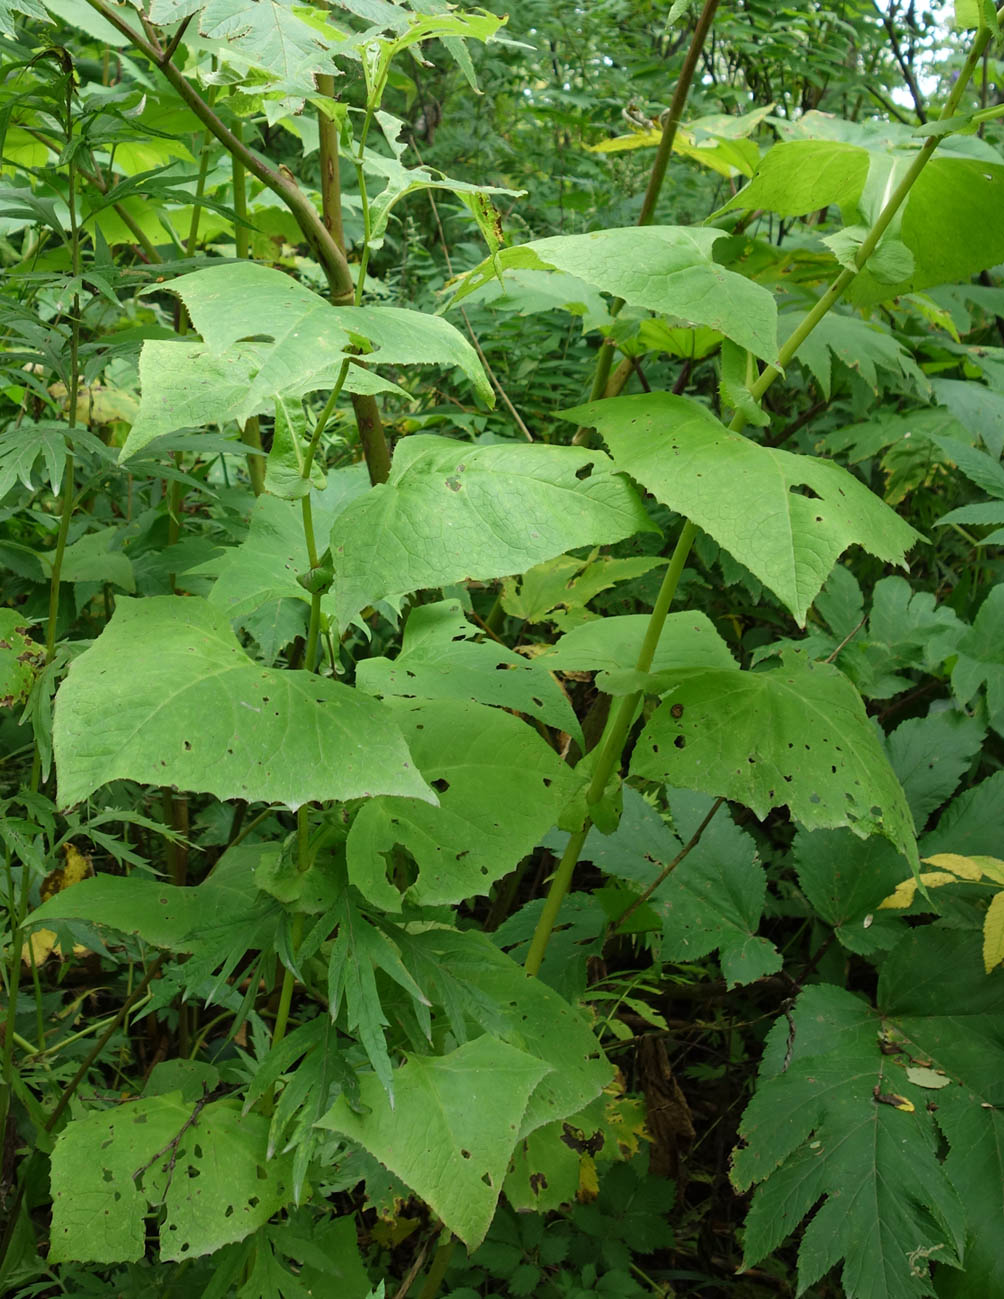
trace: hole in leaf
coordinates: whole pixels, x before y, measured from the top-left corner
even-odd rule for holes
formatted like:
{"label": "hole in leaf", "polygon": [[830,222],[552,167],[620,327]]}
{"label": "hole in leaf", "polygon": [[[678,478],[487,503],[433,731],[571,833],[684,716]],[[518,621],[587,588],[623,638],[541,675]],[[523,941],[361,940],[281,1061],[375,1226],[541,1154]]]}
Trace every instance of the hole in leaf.
{"label": "hole in leaf", "polygon": [[449,790],[450,786],[449,782],[444,778],[439,778],[431,782],[432,787],[439,793],[444,793]]}
{"label": "hole in leaf", "polygon": [[581,481],[589,478],[593,471],[594,466],[592,462],[585,464],[575,471],[575,478]]}
{"label": "hole in leaf", "polygon": [[684,706],[680,703],[676,703],[671,706],[670,710],[671,716],[675,719],[679,719],[683,716],[684,710]]}
{"label": "hole in leaf", "polygon": [[675,747],[682,750],[686,744],[686,740],[684,736],[680,735],[675,738],[674,743]]}

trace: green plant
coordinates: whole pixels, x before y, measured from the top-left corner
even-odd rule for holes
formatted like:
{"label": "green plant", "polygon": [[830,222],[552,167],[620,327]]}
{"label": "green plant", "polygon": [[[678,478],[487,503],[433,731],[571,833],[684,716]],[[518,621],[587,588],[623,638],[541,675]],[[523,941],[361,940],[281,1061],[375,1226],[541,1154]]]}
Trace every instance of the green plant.
{"label": "green plant", "polygon": [[[998,290],[967,282],[1004,259],[1004,162],[987,138],[1002,110],[985,93],[1001,15],[985,0],[956,6],[966,51],[934,115],[891,28],[918,124],[817,112],[826,43],[774,116],[738,93],[758,76],[730,15],[715,43],[716,0],[685,26],[668,110],[593,154],[657,150],[635,221],[507,243],[498,204],[520,199],[512,153],[490,186],[413,162],[419,102],[430,134],[429,80],[511,78],[520,58],[491,12],[362,0],[319,6],[89,2],[47,46],[35,0],[1,6],[4,255],[13,288],[3,299],[2,553],[11,572],[0,650],[11,756],[4,800],[7,993],[0,1120],[12,1153],[0,1274],[12,1293],[196,1291],[212,1299],[317,1293],[639,1295],[726,1276],[699,1187],[731,1206],[723,1164],[764,1031],[761,1075],[738,1130],[732,1185],[755,1190],[742,1237],[748,1294],[768,1278],[825,1296],[838,1263],[847,1296],[992,1295],[1002,1173],[996,1162],[1001,974],[980,958],[997,906],[964,872],[928,896],[920,859],[999,857],[1000,565],[966,529],[1000,522],[968,485],[1002,498]],[[703,1114],[720,1154],[679,1197],[664,1179],[696,1132],[681,1085],[647,1054],[677,1033],[712,1053],[689,1073],[720,1091],[722,1114]],[[674,151],[711,209],[706,225],[658,223]],[[416,231],[421,205],[467,241],[449,286]],[[488,354],[496,345],[524,364],[537,411],[529,426]],[[561,412],[510,313],[561,352]],[[682,120],[700,66],[731,79],[718,111]],[[885,78],[889,56],[866,21],[839,17],[876,55],[862,77]],[[940,538],[911,585],[897,574],[927,532]],[[815,6],[799,6],[798,30],[832,32]],[[792,72],[782,41],[761,74]],[[784,1241],[812,1211],[793,1262]]]}

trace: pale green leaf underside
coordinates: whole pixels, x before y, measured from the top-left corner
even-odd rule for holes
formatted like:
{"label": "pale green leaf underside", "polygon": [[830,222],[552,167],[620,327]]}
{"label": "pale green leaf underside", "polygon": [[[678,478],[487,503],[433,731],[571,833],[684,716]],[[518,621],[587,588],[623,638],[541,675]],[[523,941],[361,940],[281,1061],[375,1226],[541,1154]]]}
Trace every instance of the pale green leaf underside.
{"label": "pale green leaf underside", "polygon": [[763,818],[771,808],[788,805],[793,816],[809,829],[848,826],[862,838],[877,832],[887,837],[916,867],[918,859],[911,811],[855,688],[837,669],[827,664],[803,662],[793,655],[781,668],[763,672],[687,671],[660,673],[653,685],[667,693],[639,739],[632,761],[632,773],[739,801]]}
{"label": "pale green leaf underside", "polygon": [[[1004,201],[1004,165],[970,157],[935,155],[916,179],[901,211],[897,238],[913,253],[913,270],[894,283],[882,282],[865,269],[853,282],[848,295],[852,301],[873,302],[943,283],[961,280],[1004,259],[1004,225],[999,218]],[[779,142],[764,156],[752,181],[722,209],[766,209],[784,216],[804,215],[831,205],[840,206],[848,223],[858,220],[858,204],[867,202],[866,189],[871,166],[885,167],[910,160],[911,154],[901,150],[890,155],[884,143],[872,149],[844,141],[814,139]],[[876,214],[867,212],[863,217],[870,222]]]}
{"label": "pale green leaf underside", "polygon": [[110,780],[123,779],[210,793],[219,797],[281,803],[293,808],[314,799],[344,800],[384,793],[435,800],[414,766],[391,714],[378,702],[314,674],[264,668],[250,660],[234,636],[226,616],[201,599],[164,596],[135,601],[119,599],[114,616],[93,645],[75,661],[56,698],[54,748],[61,806],[73,805]]}
{"label": "pale green leaf underside", "polygon": [[357,665],[356,684],[362,689],[374,695],[475,701],[521,712],[582,739],[579,723],[565,694],[540,659],[529,660],[495,641],[473,639],[478,633],[464,615],[458,600],[449,600],[413,608],[406,623],[401,651],[394,660],[378,657],[364,660]]}
{"label": "pale green leaf underside", "polygon": [[710,412],[691,399],[661,392],[599,401],[564,413],[568,417],[599,429],[618,468],[635,478],[663,503],[687,516],[753,572],[786,606],[802,626],[807,612],[842,551],[856,543],[887,562],[903,565],[905,552],[920,536],[847,471],[832,462],[763,446],[725,428]]}
{"label": "pale green leaf underside", "polygon": [[472,271],[453,300],[458,301],[508,268],[551,268],[568,273],[635,306],[715,329],[769,362],[777,356],[777,313],[773,296],[761,286],[713,261],[713,245],[724,236],[724,231],[701,227],[650,226],[607,229],[580,235],[545,238],[498,252]]}
{"label": "pale green leaf underside", "polygon": [[[597,671],[609,673],[634,670],[649,622],[645,614],[609,616],[582,624],[566,633],[534,661],[555,671]],[[669,613],[653,659],[652,671],[696,667],[736,668],[736,664],[727,645],[706,615],[697,611]]]}
{"label": "pale green leaf underside", "polygon": [[[193,1106],[174,1093],[138,1099],[70,1121],[58,1137],[52,1157],[51,1177],[53,1208],[49,1256],[52,1261],[108,1263],[141,1260],[147,1249],[147,1214],[166,1203],[166,1217],[160,1227],[160,1257],[165,1263],[212,1253],[258,1229],[291,1198],[291,1155],[266,1158],[268,1120],[260,1115],[243,1115],[233,1101],[214,1101],[203,1107],[192,1125]],[[165,1150],[173,1140],[177,1142],[170,1159],[170,1172]]]}
{"label": "pale green leaf underside", "polygon": [[438,793],[440,806],[430,807],[414,799],[375,798],[360,809],[349,834],[347,852],[350,879],[370,901],[388,910],[400,910],[401,894],[389,881],[395,845],[402,844],[418,866],[418,876],[405,896],[418,906],[455,903],[472,896],[486,894],[494,882],[517,866],[555,822],[567,793],[566,768],[532,727],[502,711],[471,702],[440,700],[432,704],[401,704],[393,710],[419,771]]}
{"label": "pale green leaf underside", "polygon": [[612,543],[641,531],[655,531],[635,490],[603,454],[568,447],[511,445],[476,447],[445,438],[417,434],[397,444],[389,480],[352,502],[336,519],[330,536],[335,568],[334,611],[342,627],[373,601],[470,579],[483,580],[510,575],[578,546]]}
{"label": "pale green leaf underside", "polygon": [[[335,307],[284,273],[248,261],[209,267],[154,287],[179,294],[204,344],[148,340],[141,356],[143,387],[140,413],[122,452],[122,459],[133,454],[154,437],[179,427],[230,418],[245,419],[251,414],[270,410],[276,397],[294,398],[331,386],[351,348],[364,348],[367,364],[458,366],[487,405],[495,403],[491,386],[473,347],[451,324],[439,317],[395,307]],[[377,391],[393,386],[353,365],[346,385],[349,391]],[[188,366],[194,393],[181,397],[173,389],[184,372],[183,394],[189,385]]]}
{"label": "pale green leaf underside", "polygon": [[549,1064],[487,1034],[443,1056],[432,1058],[413,1056],[394,1073],[395,1103],[393,1108],[375,1075],[361,1078],[360,1095],[369,1112],[355,1113],[342,1096],[319,1123],[358,1142],[412,1188],[471,1250],[478,1246],[488,1231],[531,1092],[550,1070]]}

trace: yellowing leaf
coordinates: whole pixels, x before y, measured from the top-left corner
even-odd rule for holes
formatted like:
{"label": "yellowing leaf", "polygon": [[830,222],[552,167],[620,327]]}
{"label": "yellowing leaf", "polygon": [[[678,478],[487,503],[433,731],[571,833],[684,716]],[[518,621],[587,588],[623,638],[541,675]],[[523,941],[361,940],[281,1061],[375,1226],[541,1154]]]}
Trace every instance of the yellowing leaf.
{"label": "yellowing leaf", "polygon": [[[64,867],[55,869],[46,876],[41,886],[40,893],[43,902],[93,874],[90,858],[68,841],[63,846],[65,861]],[[56,932],[41,928],[29,935],[22,947],[22,961],[27,965],[37,967],[45,963],[54,950],[57,939]],[[86,955],[89,949],[79,944],[74,944],[73,955]]]}
{"label": "yellowing leaf", "polygon": [[992,898],[984,923],[983,959],[986,972],[988,973],[1004,960],[1004,892],[999,892]]}
{"label": "yellowing leaf", "polygon": [[960,878],[973,881],[978,881],[984,872],[981,862],[988,862],[993,863],[999,867],[1004,868],[1004,863],[997,862],[992,858],[967,857],[962,855],[951,853],[943,853],[924,859],[924,863],[949,871]]}
{"label": "yellowing leaf", "polygon": [[879,909],[896,909],[910,906],[915,896],[918,881],[928,887],[938,887],[942,885],[958,882],[958,877],[954,874],[947,871],[937,871],[933,872],[922,872],[917,879],[912,878],[901,882],[893,893],[879,903]]}

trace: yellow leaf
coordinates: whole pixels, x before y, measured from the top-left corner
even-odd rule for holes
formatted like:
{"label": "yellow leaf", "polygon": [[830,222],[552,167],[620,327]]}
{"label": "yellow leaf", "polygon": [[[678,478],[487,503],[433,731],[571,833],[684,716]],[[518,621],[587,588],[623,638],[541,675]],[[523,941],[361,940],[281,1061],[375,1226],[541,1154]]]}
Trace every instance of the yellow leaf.
{"label": "yellow leaf", "polygon": [[[90,858],[71,843],[67,842],[63,844],[64,865],[47,874],[41,886],[40,895],[43,902],[93,874],[93,870]],[[22,946],[22,961],[28,965],[33,963],[37,967],[45,963],[54,950],[57,936],[52,930],[38,929],[31,934]],[[79,944],[74,944],[73,955],[86,955],[89,949]]]}
{"label": "yellow leaf", "polygon": [[888,896],[879,903],[878,909],[897,909],[909,907],[913,901],[916,891],[917,881],[912,877],[901,882],[892,894]]}
{"label": "yellow leaf", "polygon": [[588,1202],[596,1199],[598,1192],[598,1179],[595,1160],[590,1155],[584,1155],[580,1158],[579,1175],[579,1184],[577,1196],[580,1202]]}
{"label": "yellow leaf", "polygon": [[1004,960],[1004,892],[999,892],[992,898],[984,923],[983,959],[986,972],[988,973]]}
{"label": "yellow leaf", "polygon": [[[925,863],[951,872],[957,877],[971,881],[978,881],[984,872],[981,862],[995,862],[993,858],[974,858],[952,853],[944,853],[923,859]],[[999,866],[1004,866],[1004,863],[995,863]]]}

